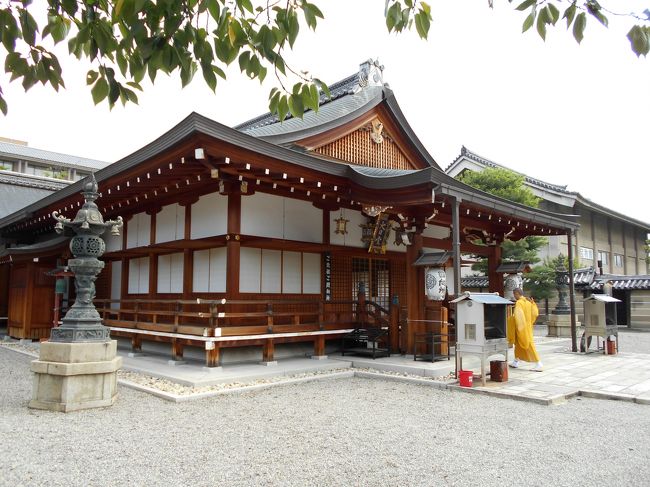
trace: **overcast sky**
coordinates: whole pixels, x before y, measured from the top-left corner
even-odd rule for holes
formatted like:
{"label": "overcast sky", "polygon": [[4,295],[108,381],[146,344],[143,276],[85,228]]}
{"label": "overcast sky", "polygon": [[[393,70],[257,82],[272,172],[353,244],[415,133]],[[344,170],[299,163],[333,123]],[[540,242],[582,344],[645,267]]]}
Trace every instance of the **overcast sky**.
{"label": "overcast sky", "polygon": [[[650,60],[634,56],[625,37],[629,24],[611,15],[609,30],[590,19],[581,47],[562,26],[549,32],[545,43],[532,31],[520,34],[524,15],[513,10],[506,0],[496,0],[492,11],[485,1],[431,1],[433,18],[429,41],[420,41],[416,34],[389,35],[385,30],[382,0],[317,0],[326,17],[313,35],[303,28],[296,50],[288,56],[294,67],[307,70],[329,84],[356,72],[361,61],[376,57],[385,66],[384,79],[391,86],[409,123],[443,170],[458,156],[462,145],[484,157],[547,182],[565,185],[598,203],[643,221],[650,222],[647,200],[650,154],[646,147],[650,125]],[[228,81],[220,81],[216,95],[204,86],[199,74],[191,86],[181,89],[179,80],[160,75],[154,86],[146,85],[138,106],[117,106],[110,112],[106,105],[94,106],[83,77],[89,66],[62,58],[67,89],[57,94],[51,88],[35,87],[25,95],[20,85],[0,76],[10,115],[0,119],[0,136],[28,141],[33,147],[114,162],[152,141],[194,110],[227,125],[234,125],[267,111],[267,95],[276,82],[270,75],[264,85],[246,79],[231,69]],[[619,12],[642,11],[648,1],[602,1]]]}

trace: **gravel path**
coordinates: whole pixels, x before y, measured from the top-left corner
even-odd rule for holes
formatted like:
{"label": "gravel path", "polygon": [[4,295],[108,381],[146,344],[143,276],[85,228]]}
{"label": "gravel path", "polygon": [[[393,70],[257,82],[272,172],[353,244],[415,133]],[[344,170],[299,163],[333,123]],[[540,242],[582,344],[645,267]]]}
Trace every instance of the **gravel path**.
{"label": "gravel path", "polygon": [[[32,386],[28,357],[0,347],[0,457],[0,485],[95,486],[148,485],[283,485],[295,486],[432,485],[569,485],[646,485],[650,474],[650,407],[635,404],[581,399],[550,407],[378,380],[351,379],[322,381],[274,388],[252,393],[221,396],[195,402],[175,404],[123,387],[115,407],[64,414],[27,409]],[[471,419],[480,410],[480,427]],[[594,416],[609,419],[598,421],[587,419]]]}

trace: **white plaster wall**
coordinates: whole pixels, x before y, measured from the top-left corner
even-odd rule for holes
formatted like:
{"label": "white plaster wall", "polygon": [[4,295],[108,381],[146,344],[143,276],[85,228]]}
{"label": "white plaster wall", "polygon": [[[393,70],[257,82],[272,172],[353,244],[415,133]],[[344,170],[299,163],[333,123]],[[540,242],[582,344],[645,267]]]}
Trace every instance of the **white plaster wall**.
{"label": "white plaster wall", "polygon": [[128,294],[145,294],[149,292],[149,257],[142,257],[144,258],[133,259],[129,260],[129,271]]}
{"label": "white plaster wall", "polygon": [[[121,288],[122,266],[122,261],[111,261],[111,292],[110,299],[114,299],[118,300],[121,299]],[[111,308],[119,308],[119,303],[111,303]]]}
{"label": "white plaster wall", "polygon": [[222,235],[227,234],[227,212],[228,198],[218,193],[211,193],[200,197],[198,201],[192,206],[191,215],[192,220],[191,229],[191,238],[196,239],[213,236]]}
{"label": "white plaster wall", "polygon": [[174,204],[163,207],[162,209],[156,216],[156,232],[155,239],[156,243],[168,242],[178,240],[184,238],[185,212],[185,208],[177,204]]}
{"label": "white plaster wall", "polygon": [[184,257],[182,253],[174,253],[176,254],[162,255],[158,257],[157,293],[182,293],[183,289]]}
{"label": "white plaster wall", "polygon": [[323,239],[322,222],[322,210],[315,207],[309,202],[287,198],[283,198],[284,202],[284,231],[283,238],[289,240],[294,240],[308,242],[322,243]]}
{"label": "white plaster wall", "polygon": [[242,247],[240,250],[240,292],[245,293],[259,293],[261,288],[261,249],[257,248],[252,248]]}
{"label": "white plaster wall", "polygon": [[283,264],[282,287],[283,293],[301,293],[302,282],[302,270],[301,253],[297,252],[283,252]]}
{"label": "white plaster wall", "polygon": [[106,245],[106,252],[110,252],[122,250],[123,237],[121,233],[119,236],[113,236],[110,232],[110,228],[102,235],[102,239],[103,239]]}
{"label": "white plaster wall", "polygon": [[321,255],[316,253],[303,253],[303,273],[302,292],[306,294],[320,294],[321,290]]}
{"label": "white plaster wall", "polygon": [[127,248],[134,248],[150,245],[151,223],[151,216],[145,213],[140,213],[133,216],[127,223]]}
{"label": "white plaster wall", "polygon": [[341,211],[330,212],[330,243],[336,245],[340,245],[361,248],[365,246],[361,240],[362,234],[360,224],[365,224],[367,219],[361,212],[347,209],[343,209],[342,214],[345,219],[349,220],[346,227],[348,233],[343,235],[334,233],[336,229],[336,223],[333,221],[341,216]]}
{"label": "white plaster wall", "polygon": [[264,193],[255,193],[254,195],[242,197],[241,202],[241,233],[245,235],[253,235],[274,238],[283,238],[284,202],[282,197],[271,195]]}
{"label": "white plaster wall", "polygon": [[281,285],[282,267],[282,251],[270,250],[262,250],[261,288],[261,293],[281,293],[282,291]]}
{"label": "white plaster wall", "polygon": [[321,243],[323,239],[322,228],[322,211],[316,208],[308,202],[262,193],[256,193],[250,196],[242,197],[241,234],[300,241]]}
{"label": "white plaster wall", "polygon": [[212,249],[199,251],[194,252],[193,271],[193,292],[226,292],[226,247]]}

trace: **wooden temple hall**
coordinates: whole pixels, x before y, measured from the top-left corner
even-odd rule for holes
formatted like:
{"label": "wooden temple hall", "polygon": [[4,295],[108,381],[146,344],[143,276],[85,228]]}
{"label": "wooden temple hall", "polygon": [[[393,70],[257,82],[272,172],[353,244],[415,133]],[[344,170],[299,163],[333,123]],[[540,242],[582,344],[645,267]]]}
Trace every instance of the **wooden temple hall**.
{"label": "wooden temple hall", "polygon": [[[113,336],[129,337],[135,352],[147,341],[169,342],[174,359],[182,359],[184,346],[204,349],[208,367],[254,355],[265,362],[294,353],[318,357],[339,349],[342,335],[358,328],[375,327],[384,330],[383,343],[392,352],[413,353],[416,334],[447,327],[449,302],[460,292],[461,254],[480,254],[489,257],[491,291],[503,293],[503,279],[495,279],[501,260],[499,243],[504,239],[518,239],[530,235],[572,234],[578,225],[568,217],[519,205],[475,190],[446,175],[413,132],[390,89],[382,80],[382,67],[372,60],[361,64],[359,72],[331,86],[331,99],[323,97],[319,112],[308,111],[302,119],[290,118],[281,123],[269,113],[232,128],[194,113],[154,141],[134,153],[94,173],[102,196],[96,201],[106,220],[121,216],[126,221],[120,237],[105,233],[105,267],[96,282],[95,304]],[[70,255],[67,238],[55,236],[53,210],[72,219],[84,201],[80,192],[85,181],[80,181],[0,220],[0,234],[5,248],[0,254],[0,316],[7,316],[8,335],[17,338],[45,338],[74,298],[74,288],[65,264]],[[448,287],[428,294],[426,290],[446,279]]]}

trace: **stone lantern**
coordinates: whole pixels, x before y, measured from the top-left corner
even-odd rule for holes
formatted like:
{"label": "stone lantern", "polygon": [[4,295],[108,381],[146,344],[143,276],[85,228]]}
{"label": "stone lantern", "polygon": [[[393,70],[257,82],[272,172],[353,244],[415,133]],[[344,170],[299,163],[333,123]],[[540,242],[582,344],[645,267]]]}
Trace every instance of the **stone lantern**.
{"label": "stone lantern", "polygon": [[[558,257],[558,264],[555,271],[555,282],[558,295],[558,302],[548,318],[548,336],[561,337],[571,337],[571,311],[570,306],[567,301],[570,280],[569,273],[564,264],[564,258],[561,253]],[[580,326],[580,322],[576,322],[576,326]]]}
{"label": "stone lantern", "polygon": [[117,396],[116,375],[122,361],[116,354],[118,342],[110,339],[110,330],[103,325],[93,303],[95,295],[95,281],[105,264],[97,258],[105,252],[105,244],[100,235],[109,227],[113,235],[118,235],[123,223],[121,216],[114,221],[104,221],[95,201],[99,196],[97,183],[93,175],[83,188],[85,202],[72,221],[55,211],[52,215],[57,221],[55,228],[57,233],[71,236],[70,249],[74,257],[68,261],[68,267],[75,275],[76,301],[63,318],[62,325],[51,330],[50,340],[41,344],[39,359],[32,362],[32,370],[35,374],[33,398],[29,405],[33,408],[54,410],[66,412],[74,410],[108,406],[114,403]]}

